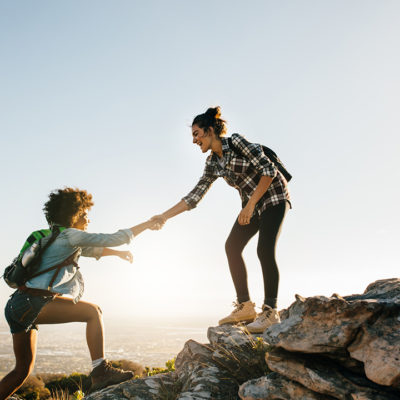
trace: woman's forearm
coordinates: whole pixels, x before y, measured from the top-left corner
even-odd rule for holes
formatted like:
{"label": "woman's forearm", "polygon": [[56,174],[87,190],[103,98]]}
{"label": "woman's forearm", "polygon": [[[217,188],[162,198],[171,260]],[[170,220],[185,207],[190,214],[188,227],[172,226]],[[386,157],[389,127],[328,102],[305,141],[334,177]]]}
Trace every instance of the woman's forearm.
{"label": "woman's forearm", "polygon": [[116,250],[108,248],[103,248],[102,257],[107,256],[117,256],[122,259],[131,263],[133,262],[133,256],[131,252],[129,251],[124,251]]}
{"label": "woman's forearm", "polygon": [[186,202],[182,200],[181,201],[160,215],[166,220],[169,219],[185,211],[189,210],[189,208]]}
{"label": "woman's forearm", "polygon": [[255,190],[250,198],[248,203],[254,207],[257,203],[266,192],[272,182],[273,178],[269,176],[263,176],[262,175],[257,186]]}
{"label": "woman's forearm", "polygon": [[114,250],[110,248],[103,248],[102,257],[107,256],[113,256],[118,254],[118,251],[116,250]]}
{"label": "woman's forearm", "polygon": [[158,229],[169,219],[185,211],[189,210],[189,207],[185,201],[182,200],[169,209],[164,212],[164,213],[153,216],[150,221],[156,224],[156,227],[158,224]]}
{"label": "woman's forearm", "polygon": [[145,230],[150,228],[154,226],[155,222],[150,220],[149,220],[142,223],[130,228],[130,229],[135,237]]}

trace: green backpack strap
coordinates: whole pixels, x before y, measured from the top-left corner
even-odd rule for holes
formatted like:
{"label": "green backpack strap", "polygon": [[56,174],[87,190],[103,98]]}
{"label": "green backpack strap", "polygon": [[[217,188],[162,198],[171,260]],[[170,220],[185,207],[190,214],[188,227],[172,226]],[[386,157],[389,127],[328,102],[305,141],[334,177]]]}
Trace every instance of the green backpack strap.
{"label": "green backpack strap", "polygon": [[[26,240],[19,254],[22,255],[25,251],[28,248],[34,243],[45,237],[49,236],[52,232],[52,230],[48,229],[43,229],[36,231],[32,232]],[[54,230],[57,229],[60,233],[67,228],[57,226]]]}

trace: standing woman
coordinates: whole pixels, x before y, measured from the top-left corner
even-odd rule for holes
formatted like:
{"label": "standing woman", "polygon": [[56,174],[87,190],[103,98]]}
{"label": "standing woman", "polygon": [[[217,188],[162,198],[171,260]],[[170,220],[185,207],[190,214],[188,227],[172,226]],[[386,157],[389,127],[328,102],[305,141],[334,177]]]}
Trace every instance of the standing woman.
{"label": "standing woman", "polygon": [[[162,214],[152,217],[163,223],[170,218],[195,207],[218,177],[223,177],[225,181],[239,191],[242,202],[242,209],[236,219],[225,246],[230,270],[237,296],[234,309],[231,314],[219,321],[220,325],[228,323],[251,322],[246,326],[251,333],[261,333],[269,326],[280,321],[277,309],[277,298],[279,279],[279,273],[275,257],[275,250],[282,223],[290,204],[286,179],[265,154],[262,145],[248,142],[242,135],[234,134],[229,138],[224,137],[226,133],[226,123],[221,117],[220,107],[214,107],[195,117],[192,123],[193,143],[198,145],[203,153],[211,152],[206,160],[204,172],[194,189],[177,204]],[[256,314],[255,305],[250,299],[248,288],[246,267],[241,253],[249,241],[259,231],[257,252],[263,272],[265,298],[261,313]]]}

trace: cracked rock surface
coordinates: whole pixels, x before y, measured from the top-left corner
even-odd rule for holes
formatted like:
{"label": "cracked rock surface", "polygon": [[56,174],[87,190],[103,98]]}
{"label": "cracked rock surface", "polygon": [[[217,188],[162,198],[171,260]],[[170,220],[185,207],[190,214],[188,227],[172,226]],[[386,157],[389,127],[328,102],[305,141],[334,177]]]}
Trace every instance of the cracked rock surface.
{"label": "cracked rock surface", "polygon": [[293,352],[328,355],[339,360],[342,359],[344,364],[360,362],[367,378],[380,385],[400,388],[400,279],[388,279],[375,282],[368,286],[364,294],[348,296],[343,298],[336,295],[330,298],[322,297],[299,298],[283,314],[284,318],[281,324],[277,324],[269,328],[264,334],[264,339],[275,347]]}

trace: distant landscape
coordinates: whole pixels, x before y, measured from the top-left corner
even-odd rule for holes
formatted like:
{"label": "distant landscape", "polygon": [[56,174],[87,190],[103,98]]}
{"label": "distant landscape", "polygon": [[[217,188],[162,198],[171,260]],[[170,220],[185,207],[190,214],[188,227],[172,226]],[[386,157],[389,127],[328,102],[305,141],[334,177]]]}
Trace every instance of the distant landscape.
{"label": "distant landscape", "polygon": [[[182,326],[182,324],[162,324],[158,326],[152,326],[151,323],[141,324],[127,323],[121,320],[105,321],[106,333],[106,357],[113,360],[124,359],[136,362],[144,366],[153,367],[159,367],[164,366],[166,361],[175,357],[187,340],[192,339],[201,342],[207,342],[206,334],[209,324],[193,323],[189,326]],[[37,357],[34,374],[43,373],[62,373],[69,374],[73,372],[87,373],[90,369],[90,359],[85,339],[85,324],[73,323],[69,324],[40,326],[39,333]],[[14,357],[12,347],[12,339],[7,326],[2,324],[0,328],[0,378],[12,369],[14,365]]]}

